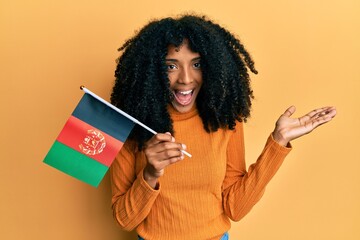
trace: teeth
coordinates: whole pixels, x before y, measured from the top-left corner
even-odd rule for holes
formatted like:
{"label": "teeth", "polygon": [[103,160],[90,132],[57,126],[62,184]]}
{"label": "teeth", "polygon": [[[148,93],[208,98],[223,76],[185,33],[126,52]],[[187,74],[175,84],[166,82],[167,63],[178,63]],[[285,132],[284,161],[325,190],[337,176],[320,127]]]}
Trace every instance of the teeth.
{"label": "teeth", "polygon": [[187,90],[189,91],[179,91],[180,94],[185,95],[189,94],[193,91],[191,90]]}

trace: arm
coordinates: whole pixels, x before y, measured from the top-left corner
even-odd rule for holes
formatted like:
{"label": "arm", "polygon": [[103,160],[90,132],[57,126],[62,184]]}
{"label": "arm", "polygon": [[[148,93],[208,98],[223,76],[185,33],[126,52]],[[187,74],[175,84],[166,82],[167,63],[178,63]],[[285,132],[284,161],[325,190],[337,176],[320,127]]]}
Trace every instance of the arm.
{"label": "arm", "polygon": [[256,163],[252,164],[249,168],[248,172],[246,172],[244,156],[244,146],[242,125],[237,126],[236,130],[229,142],[227,156],[227,170],[223,186],[223,201],[225,213],[233,220],[239,220],[249,212],[252,207],[261,197],[267,184],[277,171],[290,149],[284,146],[290,146],[290,141],[300,137],[311,132],[316,128],[330,121],[336,114],[336,109],[333,107],[327,107],[316,109],[299,118],[290,118],[295,111],[295,107],[291,106],[279,118],[276,123],[275,129],[269,138],[262,153],[259,157]]}
{"label": "arm", "polygon": [[256,162],[249,167],[248,171],[246,171],[244,152],[244,146],[243,127],[242,123],[238,123],[235,130],[228,144],[227,155],[227,168],[223,186],[223,205],[225,213],[228,217],[234,221],[238,221],[245,216],[260,199],[265,191],[265,187],[278,170],[286,156],[292,148],[280,146],[270,135],[263,150]]}
{"label": "arm", "polygon": [[161,189],[155,190],[149,186],[142,176],[143,176],[143,170],[137,173],[136,170],[135,161],[140,161],[140,159],[135,159],[134,147],[135,143],[128,142],[127,140],[110,168],[110,175],[112,191],[112,208],[114,217],[119,224],[124,230],[131,231],[143,221],[149,213]]}
{"label": "arm", "polygon": [[[183,159],[184,158],[181,151],[186,147],[182,144],[176,143],[174,138],[169,134],[157,134],[147,142],[143,152],[136,152],[136,143],[128,141],[126,142],[116,158],[110,169],[110,174],[112,186],[112,206],[114,217],[122,228],[126,230],[131,230],[138,226],[149,214],[156,199],[160,192],[160,185],[157,179],[164,174],[165,167]],[[141,170],[136,170],[135,162],[139,165],[143,166]]]}

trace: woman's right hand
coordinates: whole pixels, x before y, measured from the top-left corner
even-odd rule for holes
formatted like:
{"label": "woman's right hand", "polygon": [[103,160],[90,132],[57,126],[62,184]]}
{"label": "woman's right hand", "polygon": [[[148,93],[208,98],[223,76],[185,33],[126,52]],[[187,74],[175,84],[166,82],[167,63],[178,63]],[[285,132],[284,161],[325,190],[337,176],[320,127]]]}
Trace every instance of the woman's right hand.
{"label": "woman's right hand", "polygon": [[186,150],[186,146],[183,144],[175,142],[175,138],[168,132],[164,134],[160,133],[155,135],[145,144],[144,151],[145,155],[147,159],[147,164],[144,170],[144,179],[153,189],[157,188],[157,184],[158,178],[164,174],[164,170],[167,166],[182,160],[185,158],[181,150]]}

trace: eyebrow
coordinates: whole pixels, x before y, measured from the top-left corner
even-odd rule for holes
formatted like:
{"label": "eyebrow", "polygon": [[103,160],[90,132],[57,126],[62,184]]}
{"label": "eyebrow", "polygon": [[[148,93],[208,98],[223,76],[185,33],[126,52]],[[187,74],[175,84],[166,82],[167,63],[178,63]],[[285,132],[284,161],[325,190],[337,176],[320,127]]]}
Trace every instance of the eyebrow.
{"label": "eyebrow", "polygon": [[[178,60],[176,59],[165,59],[166,61],[173,62],[178,62]],[[191,61],[196,61],[201,59],[201,57],[198,57],[191,59]]]}

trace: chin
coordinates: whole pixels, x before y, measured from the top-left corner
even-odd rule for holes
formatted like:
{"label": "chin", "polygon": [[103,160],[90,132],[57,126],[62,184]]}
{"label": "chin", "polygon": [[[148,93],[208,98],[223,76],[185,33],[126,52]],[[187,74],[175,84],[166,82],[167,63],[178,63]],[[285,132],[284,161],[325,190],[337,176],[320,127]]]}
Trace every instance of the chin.
{"label": "chin", "polygon": [[172,102],[172,104],[175,110],[176,110],[181,113],[185,113],[190,111],[193,107],[194,103],[191,103],[185,106],[178,104],[180,103],[174,102],[176,103]]}

